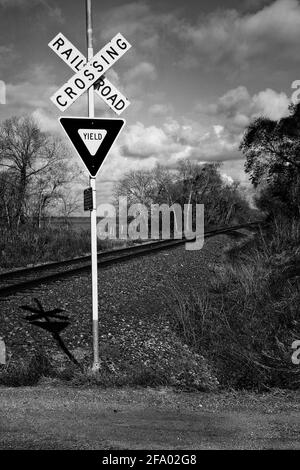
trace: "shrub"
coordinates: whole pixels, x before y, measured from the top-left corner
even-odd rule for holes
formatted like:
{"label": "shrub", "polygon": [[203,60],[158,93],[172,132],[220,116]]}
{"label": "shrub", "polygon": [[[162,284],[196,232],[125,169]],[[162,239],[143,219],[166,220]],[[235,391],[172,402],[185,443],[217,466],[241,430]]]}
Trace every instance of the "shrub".
{"label": "shrub", "polygon": [[173,299],[175,291],[175,325],[180,334],[212,364],[222,385],[240,388],[265,389],[273,387],[296,388],[300,386],[300,368],[292,364],[292,342],[300,337],[299,305],[300,301],[299,266],[300,261],[299,238],[299,224],[295,221],[285,221],[281,219],[275,222],[244,247],[229,253],[227,260],[223,267],[215,270],[209,290],[205,292],[193,292],[182,294],[177,286],[173,287]]}
{"label": "shrub", "polygon": [[17,362],[10,362],[0,370],[0,385],[10,386],[14,387],[21,386],[31,386],[37,384],[39,380],[42,376],[49,376],[53,375],[53,370],[50,362],[46,356],[40,353],[35,353],[31,358]]}
{"label": "shrub", "polygon": [[90,249],[90,238],[88,232],[78,232],[74,231],[70,228],[56,227],[46,227],[39,229],[30,225],[26,225],[17,232],[8,230],[4,227],[0,227],[0,263],[1,267],[9,268],[17,266],[22,266],[77,256],[87,253]]}
{"label": "shrub", "polygon": [[[74,230],[71,226],[67,225],[47,226],[39,228],[29,223],[20,228],[18,232],[10,230],[6,227],[0,226],[0,266],[3,268],[10,268],[51,261],[57,261],[84,255],[90,252],[91,247],[90,234],[89,230]],[[131,241],[113,240],[98,240],[98,250],[109,250],[126,246],[132,244]]]}

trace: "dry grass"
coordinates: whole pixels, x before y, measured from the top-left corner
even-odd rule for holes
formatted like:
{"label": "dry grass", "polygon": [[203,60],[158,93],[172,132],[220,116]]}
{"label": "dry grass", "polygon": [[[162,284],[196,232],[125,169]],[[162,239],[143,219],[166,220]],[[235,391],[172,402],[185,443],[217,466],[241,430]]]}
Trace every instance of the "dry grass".
{"label": "dry grass", "polygon": [[60,259],[69,258],[87,253],[90,249],[90,238],[87,231],[77,232],[68,227],[46,227],[39,229],[37,227],[26,225],[19,232],[7,230],[4,226],[0,228],[0,267],[7,268],[22,266]]}
{"label": "dry grass", "polygon": [[[4,227],[0,227],[0,267],[5,269],[10,268],[31,265],[49,261],[57,261],[83,255],[89,253],[91,245],[90,232],[87,230],[78,231],[73,229],[70,225],[60,226],[50,226],[38,228],[29,224],[23,227],[17,232],[12,230],[8,230]],[[128,241],[108,240],[98,240],[98,249],[104,251],[123,247],[128,245]]]}
{"label": "dry grass", "polygon": [[271,387],[296,388],[300,386],[300,367],[293,364],[291,360],[292,352],[291,343],[300,337],[299,305],[300,301],[299,267],[300,263],[299,236],[300,223],[277,220],[273,225],[253,239],[251,243],[237,249],[229,250],[226,261],[221,268],[216,268],[211,277],[210,290],[205,292],[196,291],[181,293],[179,286],[171,286],[170,292],[176,300],[175,319],[176,327],[184,338],[214,366],[218,378],[224,386],[265,390]]}
{"label": "dry grass", "polygon": [[54,372],[52,368],[51,364],[47,357],[42,353],[36,353],[28,360],[21,359],[17,362],[9,362],[4,366],[0,367],[0,385],[10,386],[14,387],[23,386],[29,386],[36,385],[42,376],[54,376]]}

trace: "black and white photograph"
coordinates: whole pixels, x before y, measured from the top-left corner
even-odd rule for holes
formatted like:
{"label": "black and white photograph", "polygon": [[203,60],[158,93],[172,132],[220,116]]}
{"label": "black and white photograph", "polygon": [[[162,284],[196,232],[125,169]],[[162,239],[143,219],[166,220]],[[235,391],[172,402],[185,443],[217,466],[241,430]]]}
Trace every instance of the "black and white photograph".
{"label": "black and white photograph", "polygon": [[[132,469],[143,465],[204,465],[204,455],[224,455],[216,451],[260,451],[300,450],[300,0],[0,0],[0,449],[16,456],[21,451],[47,451],[42,464],[63,449],[70,457],[69,462],[87,465],[89,455],[97,466],[114,465]],[[30,452],[32,461],[41,453]]]}

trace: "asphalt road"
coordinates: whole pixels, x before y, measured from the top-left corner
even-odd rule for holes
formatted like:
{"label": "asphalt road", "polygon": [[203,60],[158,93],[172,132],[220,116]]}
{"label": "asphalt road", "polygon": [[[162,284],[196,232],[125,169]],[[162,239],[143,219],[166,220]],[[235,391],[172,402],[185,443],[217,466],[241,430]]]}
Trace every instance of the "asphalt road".
{"label": "asphalt road", "polygon": [[119,389],[107,390],[44,386],[13,388],[0,388],[0,449],[56,449],[106,449],[226,449],[300,449],[300,415],[299,400],[283,397],[262,397],[252,396],[217,395],[178,393],[166,389],[154,390],[149,389],[143,390]]}

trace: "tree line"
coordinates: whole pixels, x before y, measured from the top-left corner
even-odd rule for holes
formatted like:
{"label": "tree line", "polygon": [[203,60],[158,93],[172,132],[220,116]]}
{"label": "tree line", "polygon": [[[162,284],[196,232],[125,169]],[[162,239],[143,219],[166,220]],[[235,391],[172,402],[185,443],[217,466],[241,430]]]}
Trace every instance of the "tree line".
{"label": "tree line", "polygon": [[221,163],[209,163],[201,164],[188,160],[179,160],[175,169],[170,169],[158,164],[153,169],[145,170],[132,170],[126,173],[114,186],[114,202],[117,207],[120,196],[126,196],[128,205],[137,204],[143,204],[150,210],[152,205],[156,204],[160,205],[166,204],[170,207],[174,204],[179,204],[183,210],[184,204],[204,204],[205,222],[207,226],[217,226],[248,221],[252,213],[248,203],[238,182],[227,182],[220,173]]}
{"label": "tree line", "polygon": [[255,202],[258,208],[267,214],[270,219],[283,216],[291,220],[300,221],[300,104],[295,105],[291,104],[289,116],[276,120],[272,120],[265,117],[260,117],[254,120],[245,131],[240,147],[245,157],[245,170],[256,190]]}
{"label": "tree line", "polygon": [[67,217],[78,207],[78,200],[70,191],[70,184],[79,178],[80,171],[71,159],[69,152],[60,139],[52,136],[46,132],[42,132],[38,125],[32,117],[14,117],[6,120],[0,124],[0,218],[9,229],[17,229],[28,220],[35,220],[38,226],[51,208],[55,208],[57,212]]}
{"label": "tree line", "polygon": [[[52,208],[56,214],[70,216],[79,206],[79,200],[71,189],[71,184],[78,181],[81,171],[60,139],[42,131],[31,116],[9,118],[0,124],[0,220],[5,221],[6,227],[17,228],[30,219],[39,224]],[[201,164],[188,160],[180,160],[175,168],[171,169],[159,164],[154,169],[129,171],[115,184],[113,193],[115,202],[121,196],[127,196],[128,204],[141,203],[149,207],[153,204],[191,204],[201,203],[205,205],[205,222],[209,225],[219,225],[248,220],[252,212],[239,184],[226,182],[220,173],[221,163],[207,163]],[[245,131],[240,148],[245,157],[245,170],[256,190],[255,201],[258,208],[270,217],[280,214],[299,219],[300,213],[300,162],[299,158],[300,144],[300,104],[290,106],[290,115],[276,121],[263,117],[256,118]]]}

